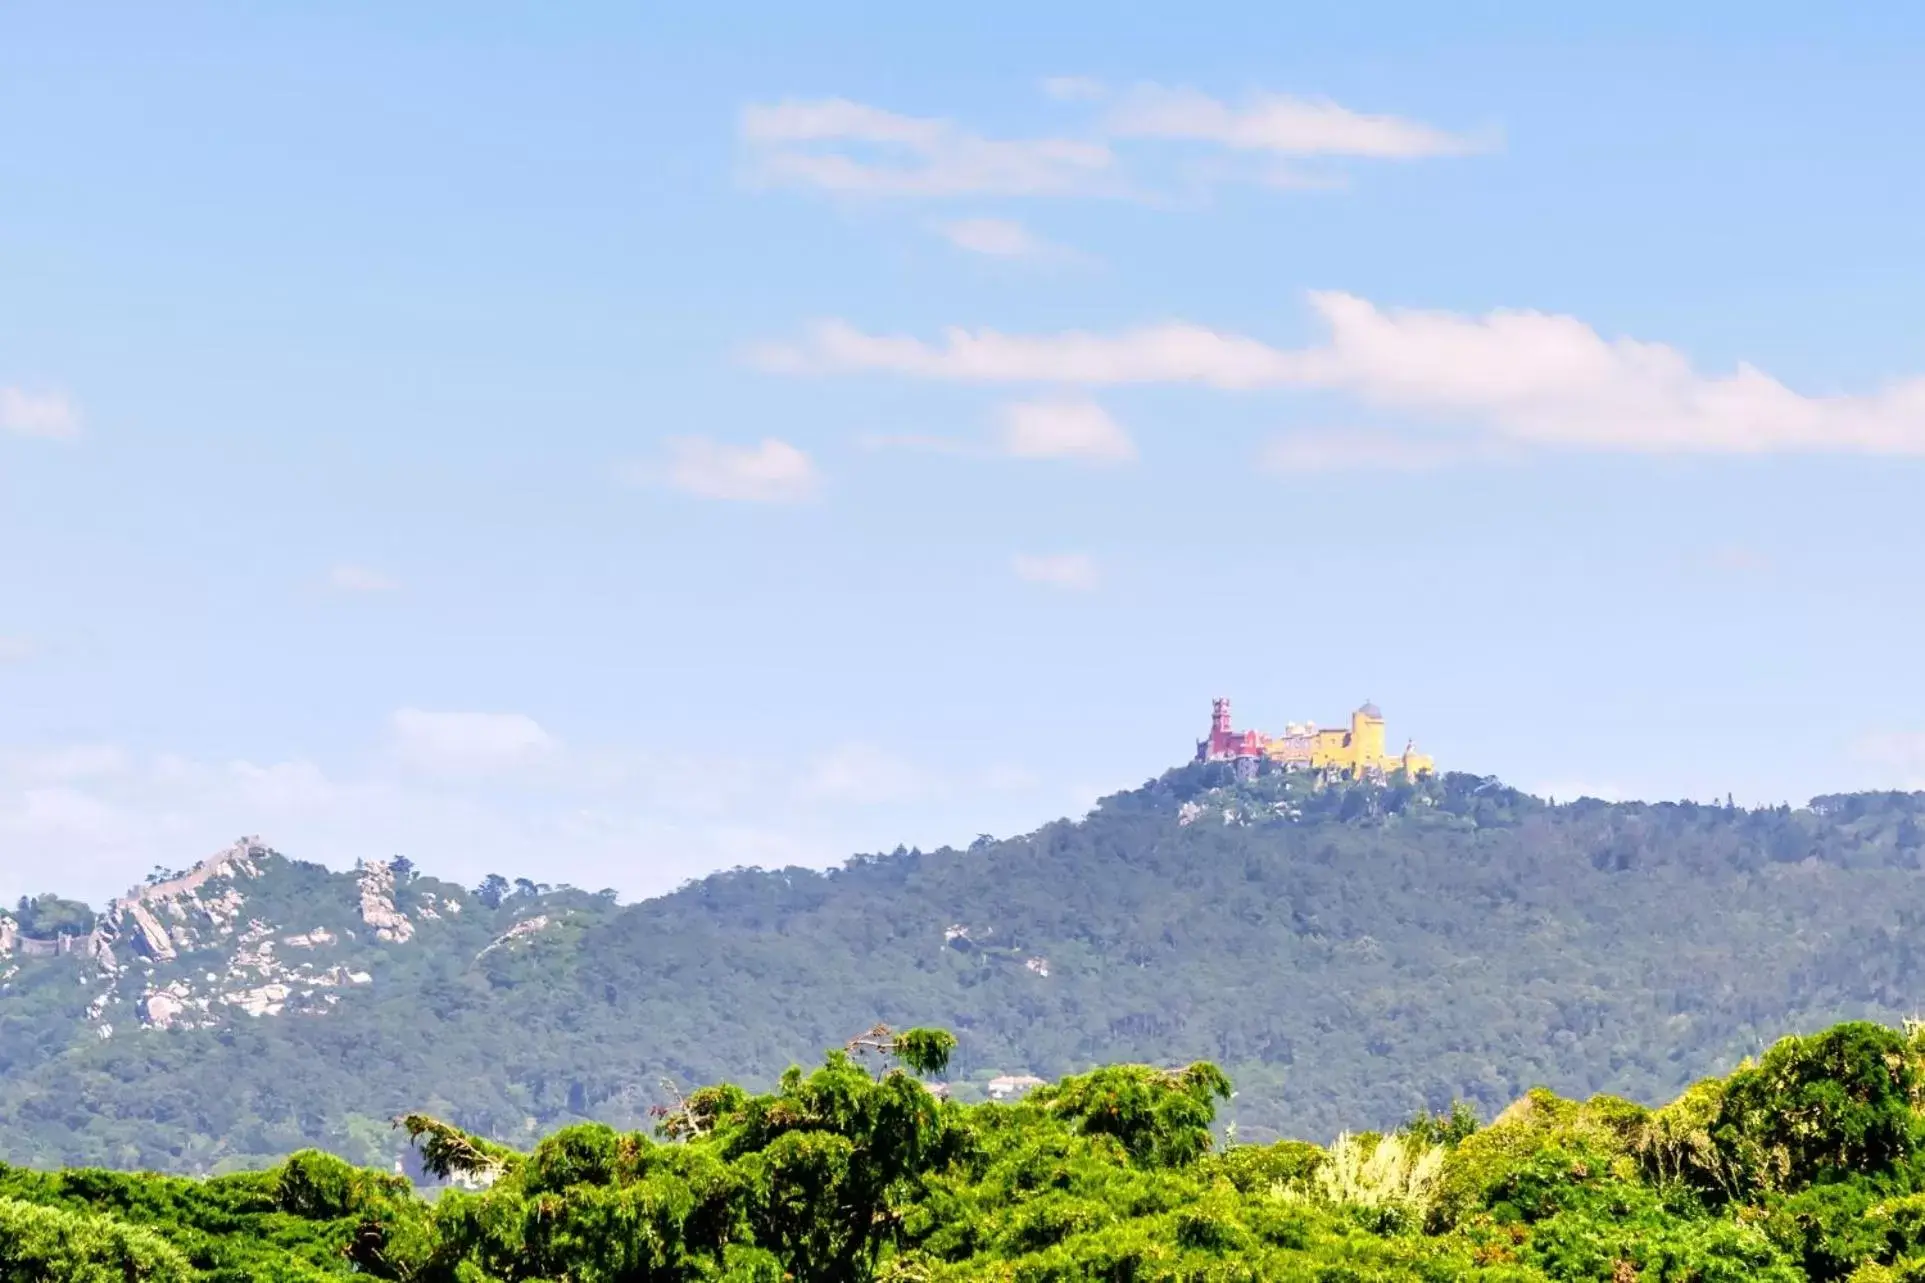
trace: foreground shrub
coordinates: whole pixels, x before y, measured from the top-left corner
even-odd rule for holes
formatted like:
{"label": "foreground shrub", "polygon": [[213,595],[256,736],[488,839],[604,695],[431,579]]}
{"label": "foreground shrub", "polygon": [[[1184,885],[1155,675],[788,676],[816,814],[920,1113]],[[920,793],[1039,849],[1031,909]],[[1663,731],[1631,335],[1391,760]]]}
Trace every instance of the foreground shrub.
{"label": "foreground shrub", "polygon": [[153,1231],[123,1223],[111,1217],[0,1199],[0,1283],[188,1283],[197,1276],[184,1256]]}
{"label": "foreground shrub", "polygon": [[588,1123],[561,1129],[524,1154],[422,1115],[401,1120],[429,1171],[460,1185],[424,1199],[403,1179],[304,1150],[270,1170],[199,1181],[96,1170],[38,1173],[0,1166],[0,1283],[310,1283],[350,1276],[433,1283],[1212,1283],[1477,1280],[1483,1283],[1925,1282],[1925,1153],[1917,1146],[1920,1040],[1865,1024],[1777,1044],[1763,1058],[1653,1111],[1607,1095],[1580,1102],[1533,1090],[1482,1128],[1464,1110],[1421,1118],[1395,1133],[1342,1135],[1327,1148],[1301,1142],[1219,1147],[1214,1112],[1230,1086],[1214,1065],[1103,1067],[1006,1104],[956,1105],[919,1080],[943,1068],[954,1041],[934,1031],[871,1030],[808,1074],[792,1068],[771,1093],[707,1087],[662,1113],[654,1136]]}

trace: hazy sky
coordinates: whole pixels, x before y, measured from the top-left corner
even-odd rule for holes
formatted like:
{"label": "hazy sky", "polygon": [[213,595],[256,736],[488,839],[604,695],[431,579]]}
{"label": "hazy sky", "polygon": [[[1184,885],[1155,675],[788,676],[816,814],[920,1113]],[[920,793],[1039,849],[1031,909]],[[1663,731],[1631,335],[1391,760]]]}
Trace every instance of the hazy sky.
{"label": "hazy sky", "polygon": [[1185,758],[1220,693],[1249,725],[1338,720],[1367,697],[1440,762],[1544,791],[1768,801],[1925,781],[1921,480],[1925,480],[1925,14],[1914,4],[1303,5],[971,6],[480,4],[7,4],[0,22],[0,895],[53,887],[97,898],[248,832],[331,864],[396,853],[468,881],[490,870],[643,894],[730,864],[799,862],[1026,829]]}

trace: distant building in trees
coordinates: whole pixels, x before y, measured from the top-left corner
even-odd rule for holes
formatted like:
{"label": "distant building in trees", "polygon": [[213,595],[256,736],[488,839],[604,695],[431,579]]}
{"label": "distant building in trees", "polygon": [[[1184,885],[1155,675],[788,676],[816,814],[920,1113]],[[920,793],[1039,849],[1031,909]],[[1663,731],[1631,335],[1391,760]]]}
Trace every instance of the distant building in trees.
{"label": "distant building in trees", "polygon": [[986,1086],[987,1094],[994,1100],[1003,1100],[1022,1095],[1035,1088],[1045,1085],[1045,1080],[1027,1075],[1001,1075],[990,1080]]}
{"label": "distant building in trees", "polygon": [[1254,775],[1260,763],[1267,760],[1288,769],[1312,770],[1355,779],[1381,779],[1399,771],[1410,779],[1435,774],[1434,760],[1407,743],[1401,754],[1390,754],[1385,751],[1385,723],[1380,709],[1368,702],[1352,713],[1348,727],[1319,728],[1315,723],[1288,723],[1282,735],[1272,737],[1255,730],[1234,730],[1228,698],[1214,699],[1210,735],[1197,744],[1197,762],[1233,762],[1241,774]]}

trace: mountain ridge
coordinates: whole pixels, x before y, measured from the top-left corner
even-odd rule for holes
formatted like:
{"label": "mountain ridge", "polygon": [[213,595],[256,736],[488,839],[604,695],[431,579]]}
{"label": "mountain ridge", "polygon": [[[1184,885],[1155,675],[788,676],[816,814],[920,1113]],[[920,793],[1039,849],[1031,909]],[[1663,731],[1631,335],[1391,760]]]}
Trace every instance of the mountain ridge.
{"label": "mountain ridge", "polygon": [[421,1107],[515,1144],[581,1118],[634,1126],[679,1088],[728,1079],[761,1082],[874,1024],[940,1024],[958,1033],[952,1088],[968,1100],[997,1075],[1063,1076],[1109,1060],[1219,1061],[1240,1083],[1229,1116],[1248,1136],[1323,1135],[1338,1125],[1387,1125],[1460,1096],[1493,1111],[1535,1084],[1658,1100],[1785,1033],[1849,1018],[1906,1016],[1921,976],[1909,941],[1925,915],[1919,828],[1925,794],[1827,795],[1800,809],[1579,801],[1555,807],[1482,777],[1325,786],[1281,771],[1239,781],[1228,767],[1200,763],[1106,798],[1085,818],[959,849],[858,856],[836,870],[729,870],[637,903],[524,881],[463,889],[391,860],[340,873],[290,859],[255,841],[228,848],[191,888],[167,878],[113,902],[77,948],[8,952],[0,958],[0,1159],[224,1171],[311,1144],[384,1165],[400,1150],[385,1120]]}

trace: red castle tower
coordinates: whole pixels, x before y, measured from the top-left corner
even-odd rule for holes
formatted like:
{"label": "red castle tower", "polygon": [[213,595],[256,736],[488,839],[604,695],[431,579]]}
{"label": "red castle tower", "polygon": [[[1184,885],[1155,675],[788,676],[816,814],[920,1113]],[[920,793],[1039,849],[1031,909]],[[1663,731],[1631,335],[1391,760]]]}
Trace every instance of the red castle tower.
{"label": "red castle tower", "polygon": [[1210,736],[1198,743],[1197,761],[1219,761],[1261,757],[1266,739],[1260,732],[1253,730],[1238,732],[1233,729],[1230,702],[1227,698],[1216,698],[1213,702]]}

